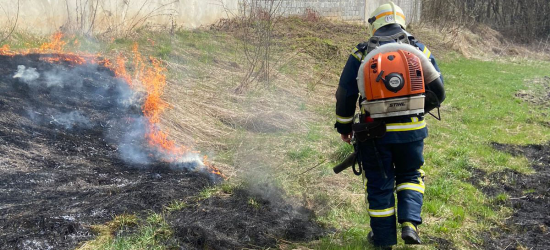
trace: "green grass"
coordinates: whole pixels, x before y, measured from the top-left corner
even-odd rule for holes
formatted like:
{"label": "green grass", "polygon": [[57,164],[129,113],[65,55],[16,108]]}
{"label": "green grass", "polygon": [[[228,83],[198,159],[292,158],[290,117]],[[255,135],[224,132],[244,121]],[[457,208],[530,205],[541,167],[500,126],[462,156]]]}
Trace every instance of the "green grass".
{"label": "green grass", "polygon": [[[175,242],[169,241],[172,239],[173,231],[166,222],[162,214],[152,213],[144,220],[139,222],[139,226],[133,226],[135,227],[130,234],[124,234],[124,228],[119,228],[118,230],[104,231],[99,231],[100,235],[96,240],[89,242],[79,248],[80,249],[106,249],[110,250],[129,249],[173,249],[176,247]],[[123,236],[115,237],[111,236],[115,233],[125,235]],[[135,224],[138,224],[137,220]]]}
{"label": "green grass", "polygon": [[210,187],[206,188],[199,192],[198,199],[201,200],[207,199],[211,197],[216,194],[219,190],[219,187]]}
{"label": "green grass", "polygon": [[[544,76],[550,67],[550,63],[540,62],[486,62],[459,58],[451,61],[442,62],[441,66],[445,79],[447,98],[443,106],[441,122],[428,118],[430,135],[426,142],[425,154],[426,162],[424,169],[427,173],[426,190],[423,211],[425,223],[419,227],[423,236],[438,237],[451,240],[456,247],[469,249],[474,247],[468,242],[480,243],[478,234],[496,226],[511,211],[503,207],[495,210],[495,204],[500,204],[508,199],[507,194],[500,194],[495,197],[488,197],[470,183],[477,181],[470,171],[476,168],[488,173],[510,169],[526,173],[532,172],[525,158],[512,156],[496,150],[491,147],[492,142],[511,144],[539,144],[550,140],[550,127],[542,125],[545,119],[543,107],[531,106],[515,97],[518,91],[526,89],[525,80]],[[369,230],[363,230],[366,223],[366,219],[353,213],[346,213],[337,207],[340,216],[329,215],[324,220],[330,224],[339,224],[343,222],[350,225],[334,236],[324,239],[318,247],[322,249],[362,249],[361,241]],[[438,246],[427,244],[429,250]],[[342,152],[343,148],[337,148],[335,152]]]}
{"label": "green grass", "polygon": [[308,160],[317,152],[310,147],[308,146],[306,146],[301,148],[296,151],[289,151],[287,154],[287,156],[291,159],[289,160],[294,160],[301,161]]}
{"label": "green grass", "polygon": [[[425,142],[426,190],[423,211],[424,224],[420,226],[421,235],[426,241],[424,246],[409,248],[400,243],[396,249],[437,249],[438,245],[425,239],[440,238],[450,241],[458,249],[474,249],[472,242],[480,243],[479,234],[495,228],[512,212],[503,206],[510,197],[503,193],[489,198],[473,184],[486,185],[486,180],[475,179],[474,171],[490,173],[511,169],[524,173],[532,173],[526,159],[497,151],[491,146],[492,142],[511,144],[538,144],[550,141],[550,128],[547,123],[548,108],[534,106],[514,96],[520,91],[541,91],[539,87],[525,85],[527,80],[549,75],[550,62],[503,60],[492,62],[465,59],[455,54],[439,62],[445,79],[447,98],[442,107],[442,122],[428,117],[430,135]],[[250,132],[240,127],[234,128],[234,132],[223,139],[224,147],[217,151],[217,161],[230,165],[242,163],[241,153],[254,152],[252,165],[266,172],[265,176],[255,176],[256,181],[269,181],[283,188],[289,196],[298,197],[307,202],[317,214],[319,222],[335,228],[336,232],[316,241],[297,244],[316,249],[373,249],[364,239],[370,230],[368,215],[365,208],[362,181],[349,170],[335,177],[330,168],[340,162],[352,151],[352,147],[340,141],[339,136],[333,128],[334,94],[339,75],[347,56],[357,39],[352,31],[330,32],[321,27],[308,31],[308,23],[293,19],[289,21],[289,34],[278,50],[291,53],[298,51],[317,53],[314,57],[305,53],[294,59],[279,65],[277,73],[295,82],[297,91],[307,93],[294,97],[301,100],[295,107],[288,105],[288,112],[298,112],[304,120],[288,131],[269,133]],[[112,42],[96,43],[80,39],[82,46],[97,51],[130,51],[134,40],[139,42],[144,54],[160,57],[185,66],[185,70],[171,70],[167,76],[178,84],[185,84],[189,79],[206,84],[230,85],[239,80],[223,78],[223,82],[213,82],[211,75],[222,62],[238,62],[243,58],[238,54],[239,45],[231,35],[220,32],[179,30],[173,35],[143,30],[137,39],[116,39]],[[164,211],[140,218],[135,215],[119,215],[107,224],[94,227],[99,236],[85,245],[82,249],[164,249],[172,247],[173,233],[164,220],[165,214],[183,209],[190,205],[185,201],[178,200],[165,205]],[[245,101],[234,103],[238,109],[251,103],[268,103],[273,100],[261,100],[280,90],[276,85],[259,90],[253,89],[240,98]],[[196,201],[222,194],[230,194],[245,181],[236,177],[227,183],[200,191]],[[38,47],[45,39],[32,38],[23,34],[16,34],[10,45],[14,48]],[[251,198],[247,204],[261,210],[260,203]],[[115,237],[114,232],[131,228],[132,232]],[[225,98],[226,93],[216,91],[216,98]],[[250,169],[242,168],[240,173],[248,173]],[[293,38],[304,32],[300,39]],[[221,122],[215,126],[226,126]],[[531,190],[523,190],[527,195]]]}
{"label": "green grass", "polygon": [[186,202],[177,200],[175,200],[170,203],[170,204],[165,207],[165,210],[169,212],[178,211],[183,209],[189,206]]}

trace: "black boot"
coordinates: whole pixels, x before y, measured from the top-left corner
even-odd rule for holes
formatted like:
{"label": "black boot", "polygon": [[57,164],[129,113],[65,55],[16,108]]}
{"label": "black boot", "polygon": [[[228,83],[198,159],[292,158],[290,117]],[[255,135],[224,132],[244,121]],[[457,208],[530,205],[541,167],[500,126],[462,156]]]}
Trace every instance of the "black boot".
{"label": "black boot", "polygon": [[392,246],[376,246],[374,243],[374,235],[372,231],[367,235],[367,239],[369,243],[375,245],[375,249],[384,250],[391,250],[392,248]]}
{"label": "black boot", "polygon": [[405,244],[421,244],[421,241],[419,236],[417,230],[416,226],[413,223],[409,222],[404,222],[402,225],[402,238],[405,242]]}

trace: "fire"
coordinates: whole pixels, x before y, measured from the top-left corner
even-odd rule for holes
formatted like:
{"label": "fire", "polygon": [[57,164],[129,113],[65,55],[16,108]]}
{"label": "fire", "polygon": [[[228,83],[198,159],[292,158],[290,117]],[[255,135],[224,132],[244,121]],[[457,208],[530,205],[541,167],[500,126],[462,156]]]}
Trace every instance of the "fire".
{"label": "fire", "polygon": [[[44,43],[38,48],[16,51],[11,50],[9,45],[7,44],[0,48],[0,55],[14,56],[17,55],[42,54],[41,60],[52,63],[57,62],[66,62],[78,65],[87,64],[99,64],[113,70],[114,68],[108,66],[112,63],[107,59],[97,59],[102,57],[100,54],[83,53],[74,53],[65,51],[66,42],[62,40],[64,35],[58,31],[52,37],[51,41]],[[76,39],[74,45],[80,44]]]}
{"label": "fire", "polygon": [[10,50],[10,46],[7,44],[3,45],[0,49],[0,55],[6,55],[10,56],[14,55],[12,51]]}
{"label": "fire", "polygon": [[63,36],[64,35],[60,32],[56,32],[52,37],[52,41],[48,43],[45,43],[40,46],[40,51],[63,51],[64,48],[67,43],[66,42],[62,40]]}
{"label": "fire", "polygon": [[203,163],[209,168],[210,172],[210,173],[215,174],[219,176],[220,176],[225,179],[227,178],[220,170],[215,167],[208,161],[208,157],[205,155],[203,159]]}
{"label": "fire", "polygon": [[[88,64],[98,64],[110,69],[114,72],[116,77],[123,79],[126,83],[132,87],[137,83],[144,88],[147,94],[142,108],[142,112],[149,122],[146,137],[150,145],[165,154],[166,158],[161,160],[168,162],[173,162],[188,153],[200,153],[193,151],[187,147],[178,145],[176,142],[170,139],[168,134],[160,129],[160,120],[162,112],[171,106],[161,98],[166,84],[166,69],[160,60],[151,57],[147,60],[142,56],[138,49],[138,45],[134,44],[132,51],[133,57],[134,75],[132,76],[128,71],[126,67],[128,60],[120,53],[113,63],[111,60],[104,58],[99,54],[79,53],[65,52],[65,47],[68,43],[63,40],[64,35],[59,32],[53,35],[51,41],[43,44],[37,49],[32,49],[21,51],[12,51],[9,45],[3,45],[0,49],[0,55],[13,56],[17,55],[38,54],[42,54],[41,60],[49,62],[66,62],[77,65]],[[225,179],[226,177],[221,171],[212,165],[205,156],[203,160],[204,165],[210,173],[215,174]],[[80,45],[79,41],[75,39],[72,45]]]}
{"label": "fire", "polygon": [[132,86],[132,81],[130,76],[127,72],[126,67],[126,58],[121,54],[119,54],[116,59],[116,64],[114,68],[115,76],[119,77],[125,80],[125,82],[131,86]]}

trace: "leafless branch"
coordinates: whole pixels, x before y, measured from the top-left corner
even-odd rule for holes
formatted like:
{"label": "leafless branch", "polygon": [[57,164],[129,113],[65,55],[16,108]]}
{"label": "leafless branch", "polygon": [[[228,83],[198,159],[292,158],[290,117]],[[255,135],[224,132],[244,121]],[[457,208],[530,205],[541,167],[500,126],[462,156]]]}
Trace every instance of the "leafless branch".
{"label": "leafless branch", "polygon": [[10,30],[6,35],[6,36],[1,39],[0,42],[1,43],[3,43],[5,41],[12,35],[16,28],[18,21],[20,9],[20,0],[18,0],[17,3],[17,10],[15,20],[13,25]]}
{"label": "leafless branch", "polygon": [[[95,22],[97,15],[99,3],[99,0],[96,0],[96,5],[94,9],[93,7],[93,14],[90,23],[90,25],[87,32],[89,34],[93,33],[93,29],[94,29]],[[92,4],[93,6],[93,3]]]}
{"label": "leafless branch", "polygon": [[238,23],[240,38],[247,65],[247,71],[240,85],[236,88],[236,92],[242,92],[249,88],[255,82],[259,80],[269,85],[271,82],[271,76],[273,55],[272,51],[274,26],[275,26],[280,14],[281,0],[242,0],[239,7]]}
{"label": "leafless branch", "polygon": [[[70,31],[81,34],[90,35],[97,29],[97,25],[100,21],[109,25],[105,32],[108,33],[112,32],[117,36],[127,36],[136,28],[144,24],[148,20],[160,16],[171,16],[172,20],[172,26],[174,26],[173,16],[176,10],[170,6],[180,1],[174,0],[167,3],[151,6],[156,2],[149,0],[136,1],[130,0],[123,0],[122,9],[119,4],[115,4],[113,10],[105,6],[108,1],[98,0],[76,0],[69,2],[69,0],[65,0],[68,20],[64,26]],[[135,11],[131,11],[130,6],[137,5],[140,7]],[[109,13],[101,17],[100,13]],[[104,19],[98,20],[99,17]]]}
{"label": "leafless branch", "polygon": [[[131,25],[127,31],[127,33],[131,32],[134,29],[139,25],[146,21],[148,19],[158,16],[169,15],[169,13],[158,13],[158,12],[166,9],[166,7],[174,4],[178,2],[177,0],[171,2],[163,4],[152,10],[144,16],[139,19],[134,23]],[[148,1],[149,0],[146,0],[138,12],[134,17],[133,20],[137,17],[142,10],[144,6]]]}

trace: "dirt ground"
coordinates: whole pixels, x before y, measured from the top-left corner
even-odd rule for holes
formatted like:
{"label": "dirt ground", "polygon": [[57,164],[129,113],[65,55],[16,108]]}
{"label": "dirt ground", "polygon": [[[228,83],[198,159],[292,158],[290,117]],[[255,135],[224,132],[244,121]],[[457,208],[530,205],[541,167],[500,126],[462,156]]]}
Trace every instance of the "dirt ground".
{"label": "dirt ground", "polygon": [[[499,150],[504,151],[516,156],[526,156],[536,173],[528,175],[522,174],[516,171],[510,170],[488,174],[481,171],[475,171],[472,181],[485,193],[489,196],[495,198],[500,195],[506,194],[509,199],[496,199],[495,206],[507,206],[513,208],[513,215],[503,220],[501,224],[483,236],[485,242],[482,249],[547,249],[550,245],[550,205],[550,144],[521,146],[493,143],[493,147]],[[488,186],[478,184],[481,183],[492,183]]]}
{"label": "dirt ground", "polygon": [[545,108],[550,108],[550,76],[545,76],[541,78],[529,79],[528,78],[525,82],[527,86],[527,90],[523,90],[516,93],[516,97],[522,100],[531,104]]}
{"label": "dirt ground", "polygon": [[[126,213],[140,215],[150,211],[159,211],[172,200],[197,196],[206,187],[212,185],[214,178],[194,171],[181,171],[148,157],[152,152],[148,152],[141,135],[138,138],[132,125],[142,119],[140,98],[136,101],[126,94],[132,91],[106,68],[96,65],[73,66],[66,63],[49,63],[39,59],[40,55],[14,56],[14,57],[0,56],[0,249],[72,249],[95,236],[89,227],[110,221],[114,215]],[[275,247],[279,242],[302,241],[318,238],[325,230],[314,222],[310,211],[292,206],[282,198],[275,200],[257,197],[245,190],[237,190],[234,194],[221,197],[213,196],[179,212],[172,213],[167,221],[173,226],[177,240],[186,249],[221,249],[228,246],[237,248],[260,246]],[[146,159],[141,163],[143,152],[136,153],[133,145],[139,146],[137,149],[145,151]],[[250,199],[254,199],[256,206],[250,206]]]}

